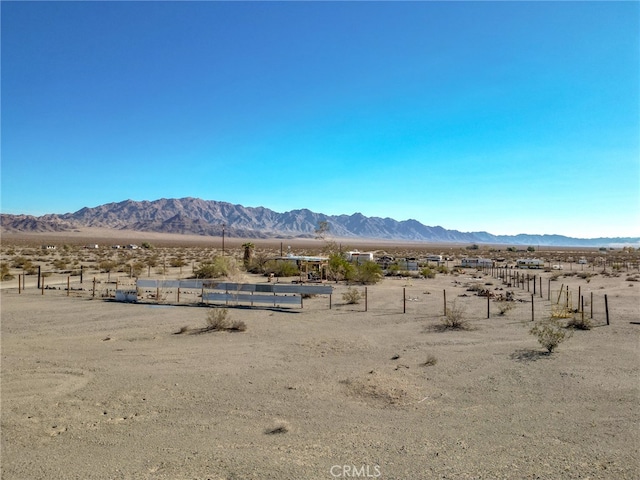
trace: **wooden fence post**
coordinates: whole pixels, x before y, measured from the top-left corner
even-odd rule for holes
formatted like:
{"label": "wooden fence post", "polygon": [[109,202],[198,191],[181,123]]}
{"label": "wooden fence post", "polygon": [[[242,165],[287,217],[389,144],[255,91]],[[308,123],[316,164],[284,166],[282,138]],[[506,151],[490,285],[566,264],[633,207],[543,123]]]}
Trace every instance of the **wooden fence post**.
{"label": "wooden fence post", "polygon": [[96,279],[96,277],[94,277],[93,280],[92,297],[93,298],[95,298]]}
{"label": "wooden fence post", "polygon": [[406,287],[403,287],[403,314],[406,313]]}
{"label": "wooden fence post", "polygon": [[67,279],[67,296],[71,295],[70,294],[70,276],[68,276]]}
{"label": "wooden fence post", "polygon": [[542,280],[542,275],[541,277],[540,275],[539,280],[540,288],[539,286],[540,292],[540,298],[543,298]]}
{"label": "wooden fence post", "polygon": [[447,310],[446,295],[446,290],[447,289],[443,290],[444,298],[444,316],[448,315],[447,314]]}
{"label": "wooden fence post", "polygon": [[608,303],[608,299],[607,294],[604,295],[605,305],[606,323],[608,325],[610,325],[609,314]]}
{"label": "wooden fence post", "polygon": [[487,319],[491,318],[490,317],[490,294],[488,290],[487,292]]}
{"label": "wooden fence post", "polygon": [[532,322],[535,321],[534,301],[534,294],[531,295],[532,306],[531,308]]}
{"label": "wooden fence post", "polygon": [[18,293],[21,294],[21,274],[19,274],[18,277]]}
{"label": "wooden fence post", "polygon": [[582,296],[581,295],[581,286],[579,286],[578,289],[578,307],[580,308]]}
{"label": "wooden fence post", "polygon": [[365,285],[365,312],[369,311],[368,310],[368,289]]}

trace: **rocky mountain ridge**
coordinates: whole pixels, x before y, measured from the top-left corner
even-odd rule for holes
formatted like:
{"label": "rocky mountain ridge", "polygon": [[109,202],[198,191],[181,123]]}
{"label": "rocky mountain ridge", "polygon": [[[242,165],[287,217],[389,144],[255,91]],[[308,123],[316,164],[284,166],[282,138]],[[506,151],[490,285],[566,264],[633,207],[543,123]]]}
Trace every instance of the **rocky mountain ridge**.
{"label": "rocky mountain ridge", "polygon": [[187,197],[178,199],[161,199],[153,201],[137,201],[129,200],[92,207],[86,207],[72,213],[37,216],[0,214],[0,226],[3,232],[57,232],[70,231],[82,227],[96,227],[127,230],[212,236],[220,236],[224,225],[225,234],[231,237],[258,238],[313,238],[320,222],[327,222],[331,237],[435,242],[481,243],[550,246],[599,246],[617,244],[640,244],[640,238],[604,238],[584,239],[555,235],[494,235],[487,232],[464,232],[446,229],[440,226],[427,226],[415,220],[398,221],[391,218],[367,217],[359,213],[348,215],[327,215],[302,209],[279,213],[264,207],[249,207],[218,201]]}

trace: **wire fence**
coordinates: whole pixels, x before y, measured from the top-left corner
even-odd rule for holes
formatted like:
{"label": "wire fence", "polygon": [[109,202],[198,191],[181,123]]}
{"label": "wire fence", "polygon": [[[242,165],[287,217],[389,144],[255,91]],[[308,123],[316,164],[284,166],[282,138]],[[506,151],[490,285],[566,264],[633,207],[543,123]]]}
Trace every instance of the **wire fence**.
{"label": "wire fence", "polygon": [[[446,308],[459,307],[468,319],[509,318],[524,322],[542,320],[550,318],[571,318],[578,317],[590,320],[593,325],[606,325],[610,323],[609,311],[615,312],[615,306],[609,304],[608,295],[569,289],[566,285],[555,286],[550,279],[543,279],[538,275],[516,273],[509,276],[497,271],[493,282],[487,281],[490,277],[444,289],[428,288],[408,284],[393,286],[380,284],[368,286],[354,286],[339,284],[333,285],[333,294],[329,295],[328,308],[357,312],[373,312],[377,314],[404,314],[433,318],[445,316]],[[41,295],[61,295],[90,298],[115,298],[118,291],[133,292],[133,301],[159,303],[186,304],[203,303],[201,289],[160,288],[136,288],[136,277],[108,275],[104,274],[90,278],[53,273],[46,273],[36,279],[31,276],[20,275],[11,282],[20,293],[37,293]],[[345,293],[357,291],[357,301],[345,300]]]}
{"label": "wire fence", "polygon": [[[523,322],[533,322],[551,318],[568,319],[577,317],[590,320],[593,325],[609,325],[608,295],[594,295],[592,291],[588,296],[580,295],[581,301],[574,300],[573,292],[569,292],[569,299],[567,303],[567,290],[557,291],[551,290],[549,295],[541,297],[533,293],[517,294],[510,290],[501,289],[473,291],[456,289],[425,289],[412,286],[404,286],[391,289],[385,286],[337,286],[334,291],[334,308],[358,312],[370,312],[389,315],[404,314],[429,318],[445,317],[447,309],[455,308],[463,310],[466,319],[473,320],[506,318]],[[358,303],[350,303],[341,298],[349,289],[355,289],[359,294]]]}

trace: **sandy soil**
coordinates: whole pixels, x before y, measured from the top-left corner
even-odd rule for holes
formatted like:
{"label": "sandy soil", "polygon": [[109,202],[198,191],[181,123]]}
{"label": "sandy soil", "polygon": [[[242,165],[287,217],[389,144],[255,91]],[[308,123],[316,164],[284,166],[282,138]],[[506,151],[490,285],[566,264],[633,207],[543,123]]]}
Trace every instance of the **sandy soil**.
{"label": "sandy soil", "polygon": [[[29,288],[18,295],[17,288],[4,288],[1,293],[2,401],[2,479],[321,479],[344,478],[419,479],[639,479],[640,283],[598,275],[589,282],[573,277],[559,282],[609,297],[611,325],[576,332],[549,356],[530,333],[530,304],[518,301],[518,308],[502,316],[495,311],[486,319],[486,300],[466,290],[471,274],[419,280],[389,279],[368,288],[367,312],[363,304],[345,305],[340,299],[347,286],[337,285],[330,310],[328,297],[307,298],[303,309],[229,308],[229,317],[246,322],[246,332],[175,335],[181,327],[203,327],[208,309],[203,307],[120,303]],[[449,299],[464,303],[472,329],[459,331],[440,331],[445,288]],[[593,322],[604,326],[600,299]],[[515,292],[521,300],[530,299],[530,293],[521,289]],[[550,306],[540,298],[541,313]],[[503,288],[496,279],[492,288]]]}

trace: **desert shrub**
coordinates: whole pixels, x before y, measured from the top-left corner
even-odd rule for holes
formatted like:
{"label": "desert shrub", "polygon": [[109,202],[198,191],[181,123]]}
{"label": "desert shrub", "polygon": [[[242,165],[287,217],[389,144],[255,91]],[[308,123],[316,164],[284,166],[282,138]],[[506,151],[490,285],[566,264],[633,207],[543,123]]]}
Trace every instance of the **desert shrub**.
{"label": "desert shrub", "polygon": [[465,308],[461,305],[456,303],[456,300],[447,305],[445,315],[442,320],[443,325],[445,329],[463,330],[469,328],[469,324],[465,317],[466,312]]}
{"label": "desert shrub", "polygon": [[269,260],[264,266],[264,274],[273,274],[277,277],[283,277],[296,276],[300,274],[300,272],[296,264],[290,261],[283,261]]}
{"label": "desert shrub", "polygon": [[237,267],[233,258],[231,257],[221,257],[216,257],[211,261],[203,263],[196,269],[194,271],[195,278],[210,278],[229,277],[236,273],[237,273]]}
{"label": "desert shrub", "polygon": [[425,360],[425,361],[420,364],[420,366],[424,366],[425,367],[429,366],[433,366],[437,364],[437,358],[433,355],[428,355]]}
{"label": "desert shrub", "polygon": [[585,318],[581,315],[577,315],[570,319],[567,323],[567,328],[571,328],[579,330],[589,330],[593,327],[591,320],[587,318]]}
{"label": "desert shrub", "polygon": [[467,291],[474,292],[480,292],[483,290],[482,285],[480,282],[475,282],[468,285]]}
{"label": "desert shrub", "polygon": [[107,260],[103,260],[98,263],[98,267],[100,271],[109,272],[113,270],[117,267],[117,263],[115,261]]}
{"label": "desert shrub", "polygon": [[355,267],[355,274],[353,280],[359,283],[364,284],[374,284],[380,281],[383,276],[381,267],[376,263],[371,261],[367,261]]}
{"label": "desert shrub", "polygon": [[18,256],[13,259],[11,266],[15,268],[21,268],[26,270],[31,269],[33,265],[32,261],[22,256]]}
{"label": "desert shrub", "polygon": [[136,261],[131,264],[131,267],[133,276],[138,277],[141,275],[145,267],[145,263],[141,261]]}
{"label": "desert shrub", "polygon": [[188,265],[188,264],[184,258],[185,257],[179,256],[178,257],[174,257],[169,260],[169,263],[171,267],[182,267]]}
{"label": "desert shrub", "polygon": [[515,308],[515,304],[512,302],[504,301],[500,301],[502,302],[498,302],[498,310],[500,315],[504,315],[511,310]]}
{"label": "desert shrub", "polygon": [[548,353],[551,354],[556,349],[558,345],[566,339],[567,335],[559,321],[553,317],[547,320],[537,322],[530,330],[530,334],[534,335],[542,346],[547,349]]}
{"label": "desert shrub", "polygon": [[577,276],[582,279],[589,279],[593,276],[592,273],[584,272],[579,272],[581,273],[577,273]]}
{"label": "desert shrub", "polygon": [[424,277],[425,278],[435,278],[436,274],[436,272],[432,269],[429,267],[425,267],[420,270],[420,275]]}
{"label": "desert shrub", "polygon": [[5,280],[10,280],[14,278],[14,277],[10,272],[9,266],[7,263],[3,262],[1,263],[0,264],[0,280],[4,281]]}
{"label": "desert shrub", "polygon": [[209,310],[206,319],[206,326],[203,331],[246,331],[246,324],[242,321],[236,320],[232,321],[229,317],[227,308],[218,308]]}
{"label": "desert shrub", "polygon": [[395,264],[390,264],[386,269],[386,273],[384,273],[388,276],[397,276],[401,274],[399,265]]}
{"label": "desert shrub", "polygon": [[359,303],[361,299],[361,295],[359,291],[354,287],[349,287],[347,291],[346,292],[342,294],[343,301],[347,304],[357,304]]}
{"label": "desert shrub", "polygon": [[355,266],[338,253],[332,253],[329,257],[327,273],[328,279],[336,281],[341,281],[343,280],[350,281],[356,276],[356,271]]}
{"label": "desert shrub", "polygon": [[60,259],[55,259],[52,263],[53,267],[58,270],[62,270],[66,269],[69,262],[67,258],[58,258]]}
{"label": "desert shrub", "polygon": [[450,272],[449,268],[445,265],[439,265],[436,269],[438,273],[445,274],[451,273]]}

